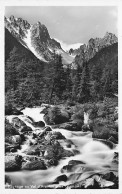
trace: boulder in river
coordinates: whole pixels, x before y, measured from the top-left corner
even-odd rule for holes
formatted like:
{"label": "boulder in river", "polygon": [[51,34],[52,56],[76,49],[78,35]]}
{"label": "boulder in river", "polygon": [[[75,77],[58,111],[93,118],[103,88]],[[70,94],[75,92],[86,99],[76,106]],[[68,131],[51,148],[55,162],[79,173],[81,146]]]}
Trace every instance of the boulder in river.
{"label": "boulder in river", "polygon": [[47,133],[52,131],[51,127],[50,126],[46,126],[43,131],[38,134],[39,137],[44,137]]}
{"label": "boulder in river", "polygon": [[71,172],[75,172],[77,169],[77,172],[79,168],[81,172],[82,171],[83,173],[84,168],[85,170],[84,165],[85,163],[83,161],[75,160],[70,160],[72,161],[68,161],[70,162],[66,165],[62,167],[61,172],[64,173]]}
{"label": "boulder in river", "polygon": [[10,156],[6,156],[5,159],[5,171],[17,171],[21,169],[22,161],[23,160],[22,156],[16,155],[13,156],[9,155]]}
{"label": "boulder in river", "polygon": [[12,123],[11,125],[7,119],[5,119],[5,136],[18,135],[19,135],[19,134],[18,130],[14,127],[13,128]]}
{"label": "boulder in river", "polygon": [[19,150],[20,148],[20,144],[15,144],[5,143],[5,152],[16,152],[18,148]]}
{"label": "boulder in river", "polygon": [[64,181],[62,182],[66,182],[68,178],[67,177],[64,173],[63,175],[58,176],[54,181],[53,183],[55,184],[59,184],[57,183]]}
{"label": "boulder in river", "polygon": [[68,164],[69,165],[73,165],[74,166],[80,164],[85,164],[85,162],[77,160],[70,160]]}
{"label": "boulder in river", "polygon": [[12,122],[13,126],[21,132],[25,132],[32,131],[32,128],[28,126],[23,122],[25,121],[23,121],[17,117],[14,117],[12,120]]}
{"label": "boulder in river", "polygon": [[46,166],[43,161],[39,160],[41,161],[34,161],[25,163],[22,167],[22,170],[46,170],[47,169]]}
{"label": "boulder in river", "polygon": [[70,121],[72,122],[63,123],[59,125],[55,126],[55,128],[64,129],[71,131],[81,131],[82,129],[82,124],[81,124],[76,121]]}
{"label": "boulder in river", "polygon": [[118,132],[116,131],[117,130],[111,127],[113,126],[109,125],[105,125],[101,123],[98,123],[94,125],[93,128],[93,132],[92,136],[93,138],[102,139],[108,140],[112,135],[117,143],[118,141]]}
{"label": "boulder in river", "polygon": [[21,130],[21,132],[27,132],[32,131],[32,128],[28,126],[23,126]]}
{"label": "boulder in river", "polygon": [[[18,145],[18,147],[21,145],[22,141],[20,135],[15,135],[13,136],[6,136],[5,138],[6,146],[10,144],[11,145],[14,147],[16,147]],[[16,146],[14,146],[15,144]]]}
{"label": "boulder in river", "polygon": [[11,185],[12,182],[9,176],[7,175],[5,175],[5,184],[7,184]]}
{"label": "boulder in river", "polygon": [[70,116],[68,112],[64,109],[58,108],[60,107],[54,106],[56,107],[50,107],[47,111],[47,112],[44,116],[44,118],[45,122],[49,125],[62,124],[60,123],[68,122],[70,118]]}
{"label": "boulder in river", "polygon": [[78,181],[78,179],[75,181],[76,182],[67,186],[68,190],[69,188],[72,189],[97,189],[106,188],[110,188],[115,185],[114,184],[112,181],[108,181],[104,179],[99,175],[95,174],[97,175],[92,175],[84,180],[80,181]]}
{"label": "boulder in river", "polygon": [[113,162],[112,160],[112,162],[116,164],[120,163],[119,162],[119,158],[118,160],[119,156],[118,152],[114,152]]}
{"label": "boulder in river", "polygon": [[66,139],[65,136],[63,136],[61,132],[54,132],[56,131],[52,132],[51,139],[58,140],[62,139]]}
{"label": "boulder in river", "polygon": [[25,121],[23,121],[17,117],[14,117],[12,120],[12,124],[16,129],[20,129],[26,126],[27,125],[23,122]]}
{"label": "boulder in river", "polygon": [[43,121],[39,121],[37,122],[33,122],[34,127],[45,127],[45,123]]}

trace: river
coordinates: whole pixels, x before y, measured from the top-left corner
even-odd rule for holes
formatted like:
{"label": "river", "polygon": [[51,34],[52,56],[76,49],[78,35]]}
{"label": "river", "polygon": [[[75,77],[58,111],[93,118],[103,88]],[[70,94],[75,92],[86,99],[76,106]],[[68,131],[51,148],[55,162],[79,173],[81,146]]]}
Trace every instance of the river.
{"label": "river", "polygon": [[[43,185],[47,185],[54,181],[56,177],[62,174],[61,170],[63,166],[67,165],[70,160],[75,160],[82,161],[85,163],[84,165],[86,169],[90,169],[92,170],[87,170],[82,173],[82,168],[76,168],[74,173],[81,173],[80,176],[81,177],[77,180],[83,180],[91,175],[95,173],[101,173],[107,171],[108,167],[114,169],[114,167],[112,163],[113,156],[115,151],[117,151],[117,147],[115,145],[115,149],[111,149],[106,145],[100,142],[92,140],[92,132],[86,132],[78,131],[80,132],[69,131],[64,129],[60,129],[56,128],[58,129],[53,129],[53,131],[60,131],[67,139],[72,141],[75,144],[70,148],[66,148],[71,150],[74,149],[74,146],[80,151],[80,153],[74,156],[70,157],[60,160],[59,164],[57,166],[48,168],[47,170],[41,170],[27,171],[27,170],[12,172],[6,172],[7,176],[8,174],[12,181],[12,185],[22,186],[37,185],[35,186]],[[18,118],[19,118],[25,122],[28,126],[32,128],[32,130],[38,132],[32,124],[28,118],[28,116],[32,118],[35,121],[44,121],[43,116],[45,115],[41,113],[40,112],[45,108],[43,107],[38,107],[34,108],[26,108],[22,111],[24,115],[19,115]],[[21,146],[21,149],[17,151],[17,154],[21,155],[25,155],[24,154],[23,152],[27,149],[28,145],[28,141],[32,138],[28,136],[28,140]],[[62,183],[60,184],[67,185],[75,182],[77,178],[73,178],[75,177],[69,179],[66,183]],[[11,124],[13,118],[16,116],[12,115],[10,116],[6,116],[9,121]],[[69,176],[72,172],[66,172],[65,174]],[[64,147],[66,146],[62,144]],[[116,166],[115,169],[116,171]]]}

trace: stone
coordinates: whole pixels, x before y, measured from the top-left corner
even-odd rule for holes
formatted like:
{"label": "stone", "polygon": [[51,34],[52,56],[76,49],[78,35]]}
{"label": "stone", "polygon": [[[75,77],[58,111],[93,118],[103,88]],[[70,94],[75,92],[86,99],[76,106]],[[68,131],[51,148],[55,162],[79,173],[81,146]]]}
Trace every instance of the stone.
{"label": "stone", "polygon": [[45,122],[49,125],[60,124],[66,122],[68,122],[70,118],[69,114],[66,110],[62,110],[61,108],[55,106],[55,107],[48,108],[47,112],[44,116],[44,118]]}
{"label": "stone", "polygon": [[11,125],[7,119],[5,119],[5,136],[19,135],[19,131]]}
{"label": "stone", "polygon": [[109,172],[101,176],[103,179],[114,182],[117,177],[115,176],[113,172]]}
{"label": "stone", "polygon": [[68,150],[64,150],[61,154],[62,158],[64,158],[74,156],[74,153]]}
{"label": "stone", "polygon": [[12,125],[17,129],[19,129],[26,126],[26,125],[22,120],[17,117],[14,117],[12,120]]}
{"label": "stone", "polygon": [[16,135],[12,136],[12,144],[21,144],[22,142],[20,135]]}
{"label": "stone", "polygon": [[52,131],[51,127],[47,126],[46,126],[43,131],[38,134],[39,137],[43,137],[47,134]]}
{"label": "stone", "polygon": [[80,125],[75,121],[76,122],[73,121],[71,122],[69,122],[61,124],[57,127],[60,129],[65,129],[71,131],[81,131],[82,129],[82,125]]}
{"label": "stone", "polygon": [[19,149],[20,149],[20,145],[18,144],[14,144],[14,145],[7,143],[5,143],[5,152],[11,152],[9,151],[14,152],[16,152],[18,148]]}
{"label": "stone", "polygon": [[6,156],[5,159],[5,171],[17,171],[21,169],[22,161],[22,156],[17,155],[13,156],[9,155],[11,156]]}
{"label": "stone", "polygon": [[80,151],[76,149],[74,149],[72,150],[74,155],[76,155],[80,154]]}
{"label": "stone", "polygon": [[34,127],[45,127],[45,123],[43,121],[39,121],[37,122],[33,122]]}
{"label": "stone", "polygon": [[50,126],[46,126],[44,129],[44,131],[48,132],[51,131],[52,131],[52,130]]}
{"label": "stone", "polygon": [[27,132],[32,131],[32,128],[28,126],[24,126],[23,128],[22,126],[21,132]]}
{"label": "stone", "polygon": [[11,185],[12,182],[9,176],[7,175],[5,175],[5,184],[7,184]]}
{"label": "stone", "polygon": [[27,153],[25,154],[29,155],[33,155],[40,156],[40,151],[35,149],[36,150],[31,150],[31,149],[25,152]]}
{"label": "stone", "polygon": [[47,167],[56,166],[58,165],[58,160],[55,158],[51,158],[53,159],[49,159],[45,161]]}
{"label": "stone", "polygon": [[108,140],[114,143],[115,144],[117,144],[117,142],[113,136],[111,136]]}
{"label": "stone", "polygon": [[85,132],[89,131],[93,131],[93,127],[90,123],[89,125],[84,124],[82,127],[82,131]]}
{"label": "stone", "polygon": [[77,160],[70,160],[68,164],[69,165],[74,165],[72,166],[80,164],[85,164],[85,162]]}
{"label": "stone", "polygon": [[26,163],[22,166],[22,170],[46,170],[47,169],[46,166],[43,161],[31,161],[33,162],[28,162]]}
{"label": "stone", "polygon": [[56,131],[52,132],[51,139],[56,139],[57,140],[62,139],[66,139],[65,136],[62,135],[61,132],[54,132]]}
{"label": "stone", "polygon": [[61,175],[56,178],[53,183],[56,184],[57,182],[57,184],[62,181],[65,182],[66,182],[68,178],[67,177],[65,174],[63,175]]}

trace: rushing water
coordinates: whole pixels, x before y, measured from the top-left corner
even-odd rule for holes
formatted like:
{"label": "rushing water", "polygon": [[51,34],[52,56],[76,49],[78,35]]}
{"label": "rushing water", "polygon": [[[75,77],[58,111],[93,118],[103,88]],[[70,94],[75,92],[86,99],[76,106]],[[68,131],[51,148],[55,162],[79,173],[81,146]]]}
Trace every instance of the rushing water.
{"label": "rushing water", "polygon": [[[38,185],[47,185],[54,181],[57,176],[61,175],[61,168],[65,165],[67,165],[70,160],[78,160],[82,161],[86,163],[85,166],[92,170],[89,170],[83,173],[81,168],[77,168],[74,173],[81,173],[80,180],[87,178],[90,174],[94,174],[96,172],[101,172],[106,170],[106,166],[110,166],[112,161],[113,156],[115,149],[111,150],[109,147],[102,143],[97,141],[93,141],[91,132],[81,132],[83,131],[77,132],[70,131],[63,129],[52,129],[55,131],[60,131],[67,139],[71,140],[74,144],[70,149],[74,149],[75,146],[80,152],[78,155],[64,159],[59,162],[58,166],[54,167],[51,167],[46,170],[25,171],[9,172],[5,173],[9,175],[13,183],[13,185],[21,186]],[[43,116],[45,114],[40,114],[40,113],[44,108],[40,107],[42,108],[26,108],[22,111],[24,115],[19,115],[18,117],[34,130],[35,130],[31,122],[28,118],[27,116],[29,116],[35,121],[40,121],[40,120],[44,121]],[[21,150],[18,150],[18,154],[22,155],[26,155],[22,152],[28,148],[30,139],[32,142],[31,136],[29,136],[28,139],[24,145],[22,145]],[[76,180],[75,179],[74,177],[73,179],[68,179],[70,180],[62,185],[69,184]],[[12,116],[8,116],[9,122],[12,122],[12,118],[15,117],[14,115]],[[85,115],[85,124],[88,120],[88,115]],[[69,175],[71,173],[65,173],[66,175],[68,174]]]}

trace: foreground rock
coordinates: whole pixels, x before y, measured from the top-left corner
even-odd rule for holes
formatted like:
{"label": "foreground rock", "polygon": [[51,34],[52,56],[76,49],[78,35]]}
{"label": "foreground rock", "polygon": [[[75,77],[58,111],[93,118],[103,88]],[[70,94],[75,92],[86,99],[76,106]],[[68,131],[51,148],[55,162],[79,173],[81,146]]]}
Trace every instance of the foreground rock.
{"label": "foreground rock", "polygon": [[36,127],[42,127],[40,128],[45,127],[45,123],[42,121],[38,121],[40,122],[33,122],[33,126]]}
{"label": "foreground rock", "polygon": [[9,176],[7,175],[5,175],[5,184],[11,185],[12,182]]}
{"label": "foreground rock", "polygon": [[113,124],[114,125],[110,124],[109,125],[107,124],[103,125],[105,124],[100,122],[99,123],[95,123],[95,125],[93,127],[93,132],[92,137],[94,138],[108,140],[108,139],[114,143],[118,143],[118,132],[116,130],[116,126]]}
{"label": "foreground rock", "polygon": [[33,161],[25,163],[22,167],[22,170],[43,170],[47,169],[46,166],[42,160],[38,161]]}
{"label": "foreground rock", "polygon": [[66,175],[65,174],[63,175],[58,176],[54,181],[53,184],[59,184],[57,183],[64,181],[62,182],[66,182],[68,179]]}
{"label": "foreground rock", "polygon": [[19,133],[17,129],[11,124],[9,122],[6,118],[5,121],[5,136],[18,135],[19,135]]}
{"label": "foreground rock", "polygon": [[5,121],[5,152],[9,152],[13,150],[13,152],[20,148],[20,145],[22,141],[19,131],[9,123],[7,119]]}
{"label": "foreground rock", "polygon": [[18,117],[14,117],[12,120],[12,125],[21,132],[25,132],[32,131],[32,129],[28,126],[20,119]]}
{"label": "foreground rock", "polygon": [[7,156],[5,158],[5,171],[17,171],[21,169],[22,162],[23,160],[22,156],[16,155],[13,156],[11,155]]}
{"label": "foreground rock", "polygon": [[72,122],[63,123],[59,125],[54,125],[51,127],[55,128],[64,129],[71,131],[81,131],[82,129],[82,127],[83,123],[79,123],[76,121],[70,121]]}
{"label": "foreground rock", "polygon": [[69,163],[67,165],[63,166],[63,168],[61,170],[62,173],[75,172],[77,170],[78,172],[78,169],[83,172],[84,168],[85,170],[84,166],[85,162],[77,160],[73,160],[69,161]]}
{"label": "foreground rock", "polygon": [[[113,175],[113,172],[112,175],[110,175],[111,173],[109,173],[109,175],[106,175],[106,174],[105,175],[99,175],[100,174],[92,175],[90,177],[82,181],[77,181],[74,183],[67,186],[66,188],[68,188],[69,189],[70,188],[70,189],[101,189],[104,188],[105,189],[105,188],[116,189],[118,188],[118,178],[115,175]],[[109,177],[109,175],[114,179],[108,178]],[[108,177],[107,176],[108,176]]]}
{"label": "foreground rock", "polygon": [[37,136],[34,141],[37,143],[29,146],[27,150],[26,150],[23,152],[27,154],[25,155],[41,157],[45,162],[47,167],[58,164],[59,160],[64,158],[73,156],[79,153],[77,150],[74,150],[72,151],[64,149],[62,145],[60,144],[60,140],[61,142],[64,141],[65,143],[66,138],[59,132],[46,131],[48,132],[42,135],[42,133]]}
{"label": "foreground rock", "polygon": [[64,109],[62,109],[58,107],[54,106],[56,107],[51,107],[47,109],[47,113],[44,115],[44,119],[46,123],[46,124],[51,125],[59,124],[64,123],[69,121],[70,117],[69,113]]}

